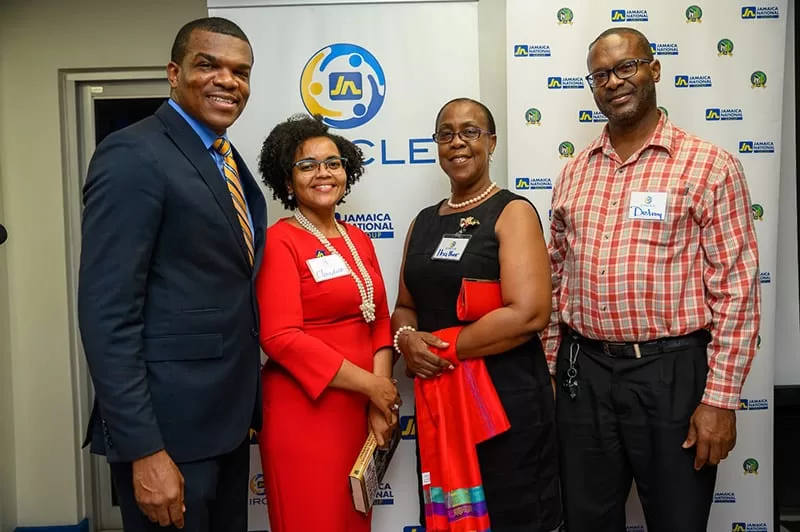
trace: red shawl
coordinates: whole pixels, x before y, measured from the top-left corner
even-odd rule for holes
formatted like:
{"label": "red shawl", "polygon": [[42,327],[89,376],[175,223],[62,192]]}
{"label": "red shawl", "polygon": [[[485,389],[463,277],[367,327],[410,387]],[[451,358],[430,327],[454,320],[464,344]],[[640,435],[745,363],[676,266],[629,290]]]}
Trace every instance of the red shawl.
{"label": "red shawl", "polygon": [[463,326],[438,330],[432,334],[450,344],[446,349],[430,348],[432,352],[452,363],[456,368],[432,379],[415,378],[415,392],[417,431],[419,442],[427,532],[489,532],[490,524],[482,484],[476,449],[477,444],[509,429],[510,425],[482,358],[459,361],[456,355],[456,340]]}

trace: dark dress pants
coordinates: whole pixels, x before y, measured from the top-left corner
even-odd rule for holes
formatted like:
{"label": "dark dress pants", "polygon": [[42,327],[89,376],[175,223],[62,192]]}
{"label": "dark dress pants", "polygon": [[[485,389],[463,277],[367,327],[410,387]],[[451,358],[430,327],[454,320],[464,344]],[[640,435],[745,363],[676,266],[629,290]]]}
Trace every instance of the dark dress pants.
{"label": "dark dress pants", "polygon": [[[237,449],[224,455],[200,461],[176,464],[184,477],[185,522],[183,532],[247,532],[249,464],[249,441],[245,440]],[[111,464],[112,477],[117,493],[125,532],[167,532],[179,530],[175,526],[162,527],[157,523],[153,523],[142,513],[135,500],[133,489],[131,462]]]}
{"label": "dark dress pants", "polygon": [[[707,370],[706,337],[693,346],[631,359],[610,357],[594,343],[581,342],[565,332],[557,359],[557,396],[556,405],[565,520],[567,532],[626,532],[625,504],[634,479],[636,484],[649,532],[705,532],[713,496],[717,467],[705,466],[698,472],[693,467],[695,448],[683,449],[690,418],[704,394]],[[573,399],[564,384],[572,350],[577,371],[577,397]]]}

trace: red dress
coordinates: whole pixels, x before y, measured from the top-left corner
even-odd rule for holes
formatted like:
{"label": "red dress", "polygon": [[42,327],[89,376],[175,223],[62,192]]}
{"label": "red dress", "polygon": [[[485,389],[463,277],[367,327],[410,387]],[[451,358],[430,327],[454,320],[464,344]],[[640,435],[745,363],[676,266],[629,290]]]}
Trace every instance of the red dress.
{"label": "red dress", "polygon": [[[276,532],[369,532],[371,518],[356,511],[353,506],[347,476],[367,436],[367,397],[358,393],[326,388],[346,359],[368,371],[373,372],[373,355],[378,349],[391,346],[389,315],[384,285],[372,243],[362,231],[350,224],[343,224],[373,282],[377,319],[371,324],[366,323],[359,308],[361,298],[353,278],[349,275],[316,283],[305,261],[329,253],[314,235],[289,224],[284,218],[267,230],[265,258],[257,279],[261,346],[269,358],[263,369],[263,427],[259,440],[271,531]],[[354,271],[358,270],[343,238],[329,240]]]}

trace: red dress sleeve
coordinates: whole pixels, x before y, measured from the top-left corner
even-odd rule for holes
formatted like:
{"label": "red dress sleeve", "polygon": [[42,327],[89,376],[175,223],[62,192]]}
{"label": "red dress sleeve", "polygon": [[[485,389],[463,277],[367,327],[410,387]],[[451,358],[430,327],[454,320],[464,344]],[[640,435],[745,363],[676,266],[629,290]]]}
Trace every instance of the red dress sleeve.
{"label": "red dress sleeve", "polygon": [[392,342],[390,316],[386,294],[386,289],[379,263],[372,241],[363,231],[359,230],[360,236],[358,250],[361,256],[367,258],[371,266],[371,275],[373,275],[373,285],[375,290],[374,299],[376,306],[376,318],[372,328],[372,352],[374,353],[383,348],[392,347]]}
{"label": "red dress sleeve", "polygon": [[316,400],[330,383],[342,365],[344,356],[319,339],[304,332],[304,323],[300,277],[300,260],[290,234],[281,227],[284,222],[279,222],[268,231],[263,262],[256,280],[256,287],[260,317],[260,342],[262,349],[269,358],[287,370],[297,381],[311,398]]}

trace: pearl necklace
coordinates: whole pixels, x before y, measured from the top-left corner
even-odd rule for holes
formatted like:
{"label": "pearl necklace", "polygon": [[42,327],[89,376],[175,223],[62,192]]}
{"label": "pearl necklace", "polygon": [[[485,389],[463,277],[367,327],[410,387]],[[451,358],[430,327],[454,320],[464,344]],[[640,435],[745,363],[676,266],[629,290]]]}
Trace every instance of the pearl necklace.
{"label": "pearl necklace", "polygon": [[447,200],[447,204],[450,208],[454,209],[458,209],[474,203],[476,203],[487,197],[496,185],[494,182],[490,182],[489,186],[480,194],[477,196],[468,200],[458,203],[453,203],[452,198]]}
{"label": "pearl necklace", "polygon": [[[346,244],[363,279],[363,282],[348,264],[349,272],[356,284],[363,303],[359,307],[366,322],[371,324],[375,319],[374,289],[373,283],[356,249],[344,228],[337,222],[335,222],[338,231]],[[346,265],[347,262],[319,229],[297,209],[294,214],[295,218],[302,227],[314,235],[332,255],[339,255]]]}

